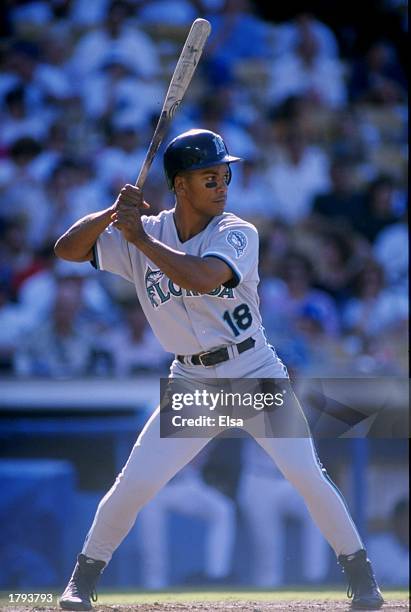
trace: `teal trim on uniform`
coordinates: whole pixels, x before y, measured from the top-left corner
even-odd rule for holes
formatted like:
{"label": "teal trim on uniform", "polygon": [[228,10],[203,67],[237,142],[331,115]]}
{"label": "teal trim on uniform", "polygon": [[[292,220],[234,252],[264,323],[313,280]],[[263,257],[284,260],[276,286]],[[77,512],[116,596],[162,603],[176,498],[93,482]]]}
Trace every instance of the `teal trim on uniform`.
{"label": "teal trim on uniform", "polygon": [[223,261],[229,266],[233,273],[233,278],[222,285],[228,288],[235,288],[241,283],[243,279],[241,274],[237,268],[233,264],[230,260],[218,253],[214,253],[208,252],[202,256],[203,258],[210,257],[214,257]]}
{"label": "teal trim on uniform", "polygon": [[322,476],[334,490],[340,499],[345,509],[348,516],[349,520],[359,539],[361,543],[364,549],[364,544],[356,525],[353,520],[351,514],[350,510],[344,496],[342,492],[334,482],[329,475],[327,471],[324,467],[320,459],[313,439],[311,437],[311,445],[315,460],[317,464]]}
{"label": "teal trim on uniform", "polygon": [[97,244],[95,243],[92,248],[93,257],[91,261],[90,262],[91,264],[94,268],[99,270],[100,268],[98,257],[98,255]]}

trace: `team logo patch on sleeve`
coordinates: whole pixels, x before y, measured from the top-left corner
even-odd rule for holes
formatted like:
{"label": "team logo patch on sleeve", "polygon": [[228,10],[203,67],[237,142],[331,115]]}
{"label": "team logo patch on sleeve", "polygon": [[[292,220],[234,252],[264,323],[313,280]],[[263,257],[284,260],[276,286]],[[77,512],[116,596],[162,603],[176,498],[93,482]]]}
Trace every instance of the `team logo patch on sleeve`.
{"label": "team logo patch on sleeve", "polygon": [[229,245],[233,247],[236,253],[236,258],[240,258],[244,253],[246,249],[248,244],[248,240],[246,235],[242,232],[238,230],[232,230],[227,234],[226,239]]}

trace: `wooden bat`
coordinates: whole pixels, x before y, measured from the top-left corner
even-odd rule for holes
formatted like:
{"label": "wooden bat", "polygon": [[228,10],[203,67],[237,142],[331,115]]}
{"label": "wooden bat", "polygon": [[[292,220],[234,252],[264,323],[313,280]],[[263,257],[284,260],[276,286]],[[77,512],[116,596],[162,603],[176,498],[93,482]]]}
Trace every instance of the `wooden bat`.
{"label": "wooden bat", "polygon": [[180,55],[170,82],[159,119],[156,126],[152,139],[145,158],[139,173],[135,186],[141,189],[145,182],[150,167],[175,113],[180,104],[185,93],[190,83],[195,70],[201,56],[207,39],[211,31],[211,25],[206,19],[198,18],[193,22]]}

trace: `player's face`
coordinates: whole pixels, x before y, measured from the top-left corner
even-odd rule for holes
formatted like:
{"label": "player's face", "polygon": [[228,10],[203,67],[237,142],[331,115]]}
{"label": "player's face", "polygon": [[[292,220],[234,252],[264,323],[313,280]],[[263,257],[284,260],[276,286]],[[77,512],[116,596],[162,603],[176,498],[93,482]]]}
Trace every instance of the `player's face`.
{"label": "player's face", "polygon": [[224,209],[226,204],[228,184],[230,179],[230,172],[227,164],[213,166],[209,168],[191,171],[186,173],[184,182],[185,186],[185,197],[190,203],[192,208],[207,215],[214,216],[221,214]]}

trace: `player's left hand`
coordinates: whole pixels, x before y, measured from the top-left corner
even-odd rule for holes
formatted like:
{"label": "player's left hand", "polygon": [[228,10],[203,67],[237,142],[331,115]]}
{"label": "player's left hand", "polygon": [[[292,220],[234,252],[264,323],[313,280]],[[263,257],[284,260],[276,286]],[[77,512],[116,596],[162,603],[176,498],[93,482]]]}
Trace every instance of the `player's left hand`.
{"label": "player's left hand", "polygon": [[141,220],[141,212],[151,206],[144,201],[142,191],[133,185],[127,184],[121,190],[114,206],[114,211],[111,216],[114,226],[120,230],[127,241],[134,243],[145,234]]}

